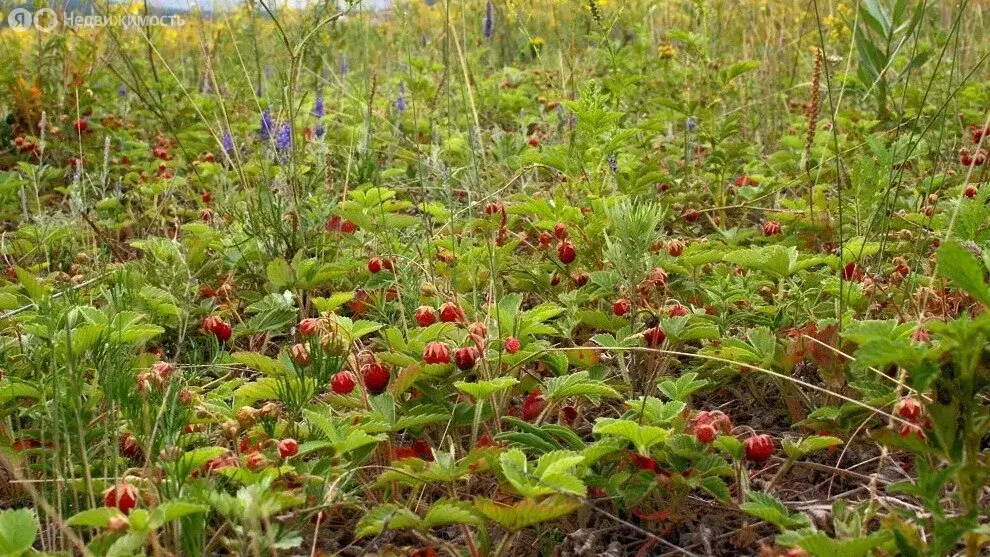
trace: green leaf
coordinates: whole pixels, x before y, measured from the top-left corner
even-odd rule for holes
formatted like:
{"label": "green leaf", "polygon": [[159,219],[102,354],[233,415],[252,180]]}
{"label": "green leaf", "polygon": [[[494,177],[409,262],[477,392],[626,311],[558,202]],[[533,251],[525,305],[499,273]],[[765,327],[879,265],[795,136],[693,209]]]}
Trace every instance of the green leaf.
{"label": "green leaf", "polygon": [[162,503],[152,510],[152,524],[155,529],[167,523],[189,515],[204,513],[209,510],[209,506],[178,500],[173,500]]}
{"label": "green leaf", "polygon": [[775,525],[782,530],[793,529],[810,526],[810,520],[806,515],[799,513],[791,513],[785,505],[771,495],[761,492],[751,491],[747,493],[749,501],[740,505],[740,509],[749,514]]}
{"label": "green leaf", "polygon": [[559,495],[555,495],[539,501],[527,498],[510,505],[498,503],[486,498],[475,499],[474,505],[475,509],[487,518],[497,523],[502,527],[510,532],[516,532],[531,525],[554,520],[569,514],[581,506],[581,500]]}
{"label": "green leaf", "polygon": [[45,295],[47,291],[47,288],[37,280],[33,274],[19,267],[13,267],[18,280],[24,288],[29,298],[33,301],[37,301]]}
{"label": "green leaf", "polygon": [[744,452],[744,447],[743,443],[733,436],[727,435],[721,435],[711,444],[716,448],[731,456],[733,459],[740,460],[743,458]]}
{"label": "green leaf", "polygon": [[662,393],[672,400],[685,402],[688,396],[708,385],[710,381],[702,379],[698,380],[698,373],[694,372],[689,372],[682,375],[675,380],[662,380],[658,382],[658,387]]}
{"label": "green leaf", "polygon": [[619,393],[603,381],[590,378],[589,372],[585,370],[558,377],[553,377],[546,382],[547,396],[551,401],[556,402],[572,397],[582,396],[595,399],[602,398],[620,398]]}
{"label": "green leaf", "polygon": [[231,359],[267,376],[276,377],[285,375],[290,371],[279,361],[259,353],[253,352],[240,351],[230,355]]}
{"label": "green leaf", "polygon": [[271,282],[274,288],[279,289],[292,286],[295,280],[294,273],[289,263],[284,258],[276,258],[268,263],[266,270],[268,280]]}
{"label": "green leaf", "polygon": [[710,476],[701,479],[700,486],[720,500],[726,502],[730,501],[730,493],[727,485],[722,479],[714,476]]}
{"label": "green leaf", "polygon": [[669,430],[656,426],[642,425],[632,420],[605,418],[598,418],[593,429],[594,434],[611,435],[623,438],[633,443],[641,454],[647,454],[650,448],[665,441],[669,435]]}
{"label": "green leaf", "polygon": [[444,500],[439,500],[430,507],[422,521],[423,526],[427,528],[453,524],[462,524],[478,526],[482,523],[482,520],[474,510],[470,503],[458,501]]}
{"label": "green leaf", "polygon": [[479,381],[471,383],[460,381],[454,383],[454,387],[469,395],[477,401],[483,401],[493,394],[499,392],[503,391],[517,384],[518,380],[511,377],[501,377],[487,381]]}
{"label": "green leaf", "polygon": [[17,382],[0,387],[0,405],[14,399],[23,398],[37,399],[41,397],[42,392],[35,387],[27,383]]}
{"label": "green leaf", "polygon": [[0,555],[9,556],[21,555],[31,549],[38,531],[38,524],[33,512],[28,509],[17,509],[0,511]]}
{"label": "green leaf", "polygon": [[108,507],[99,507],[82,511],[72,516],[66,520],[66,525],[76,527],[84,527],[105,528],[111,517],[121,514],[116,508]]}
{"label": "green leaf", "polygon": [[403,529],[418,529],[421,524],[419,517],[406,507],[390,503],[386,503],[371,509],[358,523],[355,527],[355,537],[360,538],[379,534],[386,529],[394,530]]}
{"label": "green leaf", "polygon": [[948,241],[939,248],[936,257],[940,272],[980,302],[990,305],[990,288],[984,283],[984,269],[976,257],[965,248],[956,242]]}
{"label": "green leaf", "polygon": [[796,442],[790,438],[783,441],[783,448],[788,457],[794,460],[804,457],[815,452],[839,445],[842,441],[837,437],[813,435],[802,439]]}
{"label": "green leaf", "polygon": [[815,557],[862,557],[869,554],[871,550],[885,543],[890,537],[889,532],[878,533],[870,536],[851,538],[839,540],[833,539],[824,533],[818,532],[806,536],[799,541],[797,545]]}

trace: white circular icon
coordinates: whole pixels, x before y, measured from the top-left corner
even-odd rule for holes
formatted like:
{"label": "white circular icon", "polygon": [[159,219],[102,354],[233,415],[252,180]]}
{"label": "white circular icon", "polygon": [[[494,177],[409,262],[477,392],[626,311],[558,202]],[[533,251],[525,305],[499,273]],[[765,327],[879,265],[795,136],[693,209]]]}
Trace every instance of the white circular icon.
{"label": "white circular icon", "polygon": [[56,12],[50,8],[41,8],[34,13],[33,24],[39,30],[45,32],[50,32],[56,29],[58,25],[58,18]]}
{"label": "white circular icon", "polygon": [[14,8],[7,17],[9,27],[14,30],[21,32],[29,30],[33,23],[33,15],[30,10],[23,8]]}

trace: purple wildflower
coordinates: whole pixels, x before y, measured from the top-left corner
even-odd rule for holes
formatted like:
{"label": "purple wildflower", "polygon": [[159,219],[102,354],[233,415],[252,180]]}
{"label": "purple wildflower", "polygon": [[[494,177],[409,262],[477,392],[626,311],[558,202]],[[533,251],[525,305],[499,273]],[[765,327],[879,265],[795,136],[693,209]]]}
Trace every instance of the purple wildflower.
{"label": "purple wildflower", "polygon": [[483,33],[485,38],[491,38],[494,29],[493,10],[493,5],[491,0],[487,1],[485,9],[485,16],[483,22]]}
{"label": "purple wildflower", "polygon": [[314,131],[315,137],[318,139],[322,139],[326,132],[326,128],[324,124],[319,123],[315,126]]}
{"label": "purple wildflower", "polygon": [[406,104],[404,96],[405,90],[404,82],[400,82],[399,87],[399,92],[396,100],[395,105],[400,114],[406,110]]}
{"label": "purple wildflower", "polygon": [[265,108],[263,111],[260,123],[259,136],[262,141],[267,141],[275,130],[275,124],[272,117],[270,109]]}
{"label": "purple wildflower", "polygon": [[618,173],[619,167],[618,169],[617,155],[613,151],[608,157],[608,163],[610,168],[613,173]]}
{"label": "purple wildflower", "polygon": [[689,132],[694,132],[697,127],[697,121],[692,115],[687,121],[687,128]]}
{"label": "purple wildflower", "polygon": [[288,154],[291,150],[292,146],[292,138],[291,127],[289,123],[285,121],[279,128],[276,134],[275,141],[276,155],[281,160],[286,160]]}
{"label": "purple wildflower", "polygon": [[224,132],[221,138],[221,144],[224,151],[228,156],[232,155],[234,148],[234,143],[231,135],[229,130]]}
{"label": "purple wildflower", "polygon": [[340,67],[340,72],[342,76],[346,76],[349,71],[349,65],[347,61],[342,59]]}
{"label": "purple wildflower", "polygon": [[321,118],[325,113],[324,100],[322,93],[322,91],[318,91],[316,96],[312,110],[312,114],[317,118]]}

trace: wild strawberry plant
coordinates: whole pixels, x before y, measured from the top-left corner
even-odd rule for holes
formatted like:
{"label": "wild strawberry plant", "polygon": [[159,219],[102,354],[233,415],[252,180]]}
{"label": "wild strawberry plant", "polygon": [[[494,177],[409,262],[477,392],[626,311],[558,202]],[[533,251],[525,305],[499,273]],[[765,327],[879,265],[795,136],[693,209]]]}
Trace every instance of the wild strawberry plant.
{"label": "wild strawberry plant", "polygon": [[[190,10],[176,27],[0,30],[10,61],[0,72],[7,96],[0,101],[0,416],[1,554],[321,554],[456,555],[980,555],[987,551],[990,220],[986,156],[990,126],[986,20],[979,2],[943,4],[921,0],[784,2],[492,1],[475,3],[396,2],[388,13],[359,2],[281,6],[257,1],[223,11]],[[121,16],[130,8],[113,2],[91,9]]]}

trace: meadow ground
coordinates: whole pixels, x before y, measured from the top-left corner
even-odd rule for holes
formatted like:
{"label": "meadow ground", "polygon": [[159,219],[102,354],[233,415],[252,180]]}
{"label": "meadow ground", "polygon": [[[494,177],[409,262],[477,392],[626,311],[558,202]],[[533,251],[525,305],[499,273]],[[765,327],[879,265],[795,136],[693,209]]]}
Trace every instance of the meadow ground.
{"label": "meadow ground", "polygon": [[324,1],[292,7],[256,0],[225,11],[162,12],[141,4],[79,7],[5,5],[0,40],[0,499],[0,555],[549,555],[976,556],[989,552],[990,219],[987,153],[990,140],[990,8],[980,0],[445,0],[397,3],[390,12]]}

